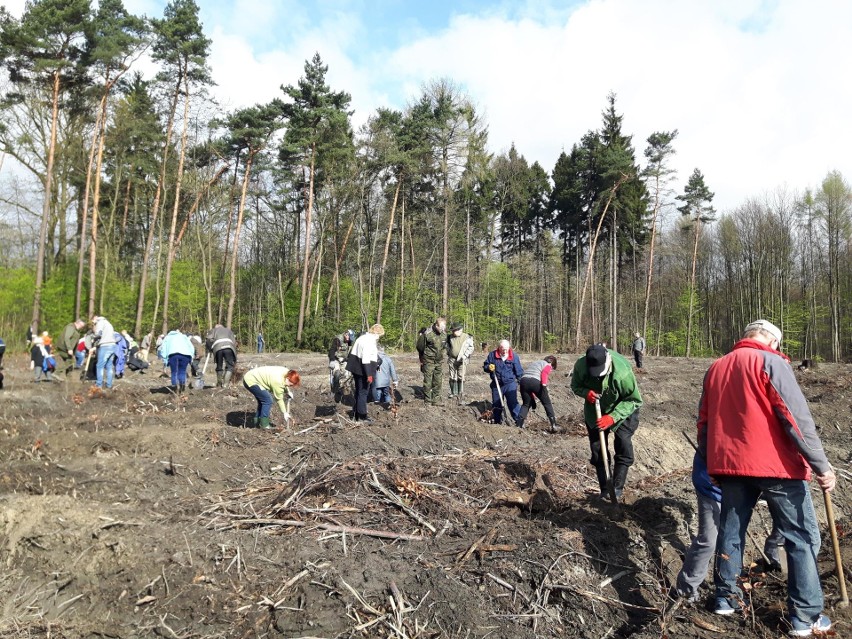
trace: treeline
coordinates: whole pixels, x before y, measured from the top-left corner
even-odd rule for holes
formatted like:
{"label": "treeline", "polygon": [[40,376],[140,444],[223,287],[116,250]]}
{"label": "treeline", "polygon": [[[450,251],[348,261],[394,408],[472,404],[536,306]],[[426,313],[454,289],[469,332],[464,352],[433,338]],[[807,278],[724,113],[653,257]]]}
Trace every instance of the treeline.
{"label": "treeline", "polygon": [[[603,338],[624,350],[635,330],[645,334],[652,354],[698,356],[727,350],[747,321],[764,316],[785,330],[785,348],[794,356],[838,360],[852,356],[852,190],[839,173],[829,173],[817,189],[796,193],[782,190],[750,200],[723,216],[713,209],[713,192],[697,168],[680,194],[672,190],[677,130],[659,130],[637,152],[611,94],[604,102],[600,127],[585,134],[549,169],[527,161],[515,147],[496,155],[488,151],[488,130],[479,108],[451,79],[430,80],[402,111],[380,108],[355,132],[348,93],[328,86],[326,66],[318,54],[304,64],[304,72],[269,102],[224,113],[210,96],[209,48],[194,0],[172,0],[158,19],[134,16],[117,0],[32,0],[19,18],[0,12],[0,61],[3,65],[0,185],[0,266],[0,333],[12,347],[28,326],[56,331],[76,315],[104,314],[137,336],[188,322],[202,327],[222,321],[249,344],[261,329],[271,349],[324,348],[331,334],[382,322],[388,344],[411,348],[418,329],[440,314],[462,322],[482,342],[508,336],[522,350],[575,350]],[[146,79],[134,67],[146,56],[156,65],[157,75]]]}

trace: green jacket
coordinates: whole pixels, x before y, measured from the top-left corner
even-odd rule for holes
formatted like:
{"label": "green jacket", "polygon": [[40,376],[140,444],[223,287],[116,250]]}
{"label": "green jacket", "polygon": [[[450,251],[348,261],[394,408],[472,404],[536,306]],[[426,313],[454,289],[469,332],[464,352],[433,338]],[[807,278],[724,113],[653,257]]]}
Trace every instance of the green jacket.
{"label": "green jacket", "polygon": [[446,332],[436,333],[434,325],[418,338],[417,345],[417,349],[423,362],[438,363],[442,362],[444,358],[447,340]]}
{"label": "green jacket", "polygon": [[58,344],[59,350],[67,353],[69,350],[73,352],[75,350],[80,338],[80,334],[73,321],[65,326]]}
{"label": "green jacket", "polygon": [[612,350],[608,349],[612,362],[612,370],[603,377],[593,377],[588,374],[585,357],[579,358],[575,364],[572,376],[571,387],[573,392],[584,399],[584,418],[588,428],[596,428],[596,416],[595,405],[585,401],[589,389],[600,394],[601,413],[611,415],[614,421],[613,431],[617,429],[623,421],[635,412],[643,403],[631,364],[620,354]]}

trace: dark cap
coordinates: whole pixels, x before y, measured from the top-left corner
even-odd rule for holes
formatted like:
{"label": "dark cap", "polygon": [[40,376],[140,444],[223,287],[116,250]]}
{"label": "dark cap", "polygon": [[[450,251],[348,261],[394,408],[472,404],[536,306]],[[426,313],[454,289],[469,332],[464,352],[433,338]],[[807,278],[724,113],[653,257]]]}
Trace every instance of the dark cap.
{"label": "dark cap", "polygon": [[458,330],[462,330],[465,326],[461,323],[459,322],[454,322],[451,327],[451,332],[454,332]]}
{"label": "dark cap", "polygon": [[597,344],[588,348],[586,352],[586,364],[589,375],[595,377],[601,377],[605,371],[607,362],[608,351],[603,345]]}

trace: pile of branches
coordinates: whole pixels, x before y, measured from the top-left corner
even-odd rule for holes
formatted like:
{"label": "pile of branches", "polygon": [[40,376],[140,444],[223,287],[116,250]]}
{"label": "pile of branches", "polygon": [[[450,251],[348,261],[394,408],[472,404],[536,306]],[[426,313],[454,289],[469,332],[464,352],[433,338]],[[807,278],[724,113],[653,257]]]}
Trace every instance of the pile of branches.
{"label": "pile of branches", "polygon": [[319,469],[305,470],[303,462],[280,476],[265,477],[217,495],[215,502],[201,513],[206,525],[217,530],[263,528],[275,533],[290,527],[416,541],[440,536],[453,525],[466,521],[492,507],[509,506],[535,511],[556,508],[563,501],[583,494],[594,482],[583,464],[568,460],[538,462],[533,468],[522,450],[506,456],[486,450],[470,450],[456,454],[434,455],[417,458],[358,458]]}

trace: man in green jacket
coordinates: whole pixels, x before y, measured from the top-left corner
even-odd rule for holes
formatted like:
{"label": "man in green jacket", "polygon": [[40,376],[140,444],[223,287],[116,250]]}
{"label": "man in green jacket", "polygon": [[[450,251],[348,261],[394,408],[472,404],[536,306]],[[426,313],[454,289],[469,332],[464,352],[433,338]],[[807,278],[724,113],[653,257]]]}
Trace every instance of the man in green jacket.
{"label": "man in green jacket", "polygon": [[418,337],[416,348],[420,356],[420,361],[424,376],[424,395],[426,404],[437,406],[443,405],[441,398],[442,376],[442,367],[446,350],[447,337],[446,332],[446,320],[439,316],[431,327]]}
{"label": "man in green jacket", "polygon": [[[632,437],[639,425],[639,411],[642,401],[631,364],[620,354],[599,344],[589,347],[584,357],[579,358],[575,364],[571,382],[572,392],[585,399],[584,418],[588,433],[591,451],[591,463],[595,466],[602,497],[606,495],[606,472],[601,453],[599,431],[604,431],[607,447],[609,433],[613,433],[615,454],[612,480],[616,497],[621,499],[629,468],[634,462]],[[600,401],[601,417],[597,417],[595,403]]]}
{"label": "man in green jacket", "polygon": [[75,369],[75,360],[74,353],[80,338],[80,332],[86,325],[84,321],[78,318],[73,322],[66,325],[60,336],[57,350],[60,356],[66,365],[65,374],[67,376]]}

